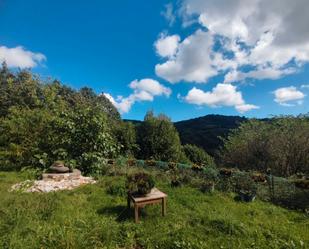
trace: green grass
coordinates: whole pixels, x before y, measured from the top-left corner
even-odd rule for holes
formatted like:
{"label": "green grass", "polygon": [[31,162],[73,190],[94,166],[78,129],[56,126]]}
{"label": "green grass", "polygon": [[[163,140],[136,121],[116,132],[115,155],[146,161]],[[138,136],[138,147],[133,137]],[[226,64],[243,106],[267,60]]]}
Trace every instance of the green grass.
{"label": "green grass", "polygon": [[84,186],[74,190],[47,194],[8,192],[12,184],[24,180],[24,175],[17,173],[8,173],[0,172],[0,248],[28,249],[43,248],[185,248],[309,248],[309,217],[303,213],[289,210],[258,200],[252,203],[242,203],[234,201],[233,194],[216,192],[212,194],[204,194],[196,189],[189,187],[171,188],[161,175],[157,185],[160,189],[168,194],[167,216],[162,218],[159,205],[148,206],[142,211],[140,224],[134,224],[132,210],[127,211],[125,194],[122,188],[125,178],[121,176],[108,176],[100,178],[97,184]]}

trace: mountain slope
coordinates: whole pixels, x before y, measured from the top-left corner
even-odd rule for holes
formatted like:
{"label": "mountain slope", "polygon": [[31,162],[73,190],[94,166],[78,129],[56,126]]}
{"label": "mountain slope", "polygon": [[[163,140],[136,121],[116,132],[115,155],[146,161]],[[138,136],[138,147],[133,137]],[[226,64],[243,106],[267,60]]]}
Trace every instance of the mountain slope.
{"label": "mountain slope", "polygon": [[[187,120],[176,122],[174,124],[179,133],[182,144],[194,144],[206,150],[210,154],[214,156],[222,143],[219,137],[225,137],[233,129],[237,128],[241,122],[248,120],[244,117],[234,116],[212,115],[208,115],[201,117]],[[135,125],[139,125],[142,121],[132,120],[123,120],[131,122]]]}
{"label": "mountain slope", "polygon": [[183,144],[194,144],[206,150],[209,154],[214,155],[219,148],[221,144],[220,136],[224,137],[233,129],[237,128],[241,122],[248,120],[246,118],[237,116],[210,115],[209,115],[205,116],[188,120],[176,122],[174,124],[178,131],[180,135],[181,140]]}

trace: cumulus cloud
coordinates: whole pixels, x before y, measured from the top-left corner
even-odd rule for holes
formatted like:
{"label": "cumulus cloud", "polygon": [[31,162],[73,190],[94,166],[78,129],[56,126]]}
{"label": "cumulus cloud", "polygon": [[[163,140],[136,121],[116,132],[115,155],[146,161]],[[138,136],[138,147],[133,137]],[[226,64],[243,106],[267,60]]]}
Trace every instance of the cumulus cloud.
{"label": "cumulus cloud", "polygon": [[26,50],[22,47],[18,46],[14,48],[9,48],[5,46],[0,46],[0,62],[6,61],[8,67],[30,68],[37,66],[40,63],[46,60],[46,56],[41,53],[37,53]]}
{"label": "cumulus cloud", "polygon": [[125,113],[129,112],[132,106],[135,102],[148,101],[153,101],[155,96],[164,96],[169,97],[171,93],[171,89],[167,87],[164,86],[157,81],[152,79],[146,79],[148,78],[140,80],[135,80],[130,83],[129,86],[133,91],[134,92],[127,97],[119,96],[116,99],[108,93],[104,93],[105,97],[107,97],[111,102],[121,113]]}
{"label": "cumulus cloud", "polygon": [[292,86],[288,87],[279,88],[272,93],[276,96],[275,97],[274,101],[284,106],[292,106],[296,105],[293,103],[296,101],[297,104],[301,104],[305,96],[305,94],[298,90],[297,89],[296,87]]}
{"label": "cumulus cloud", "polygon": [[197,30],[193,35],[191,35],[178,44],[177,50],[173,57],[169,58],[166,62],[156,65],[155,70],[157,75],[165,79],[171,83],[176,83],[180,81],[194,81],[199,83],[207,81],[211,77],[217,74],[216,68],[213,68],[212,63],[211,55],[213,43],[214,43],[213,38],[209,33],[201,30]]}
{"label": "cumulus cloud", "polygon": [[205,92],[195,87],[192,88],[185,97],[183,97],[184,101],[188,103],[197,105],[201,106],[206,105],[211,107],[230,106],[234,106],[238,112],[243,113],[249,111],[253,109],[258,109],[259,107],[255,105],[250,104],[246,104],[242,96],[241,92],[237,91],[237,87],[230,84],[218,83],[211,91]]}
{"label": "cumulus cloud", "polygon": [[179,41],[180,41],[180,37],[177,35],[175,35],[167,36],[163,34],[161,34],[159,39],[154,43],[156,50],[157,54],[161,56],[162,57],[173,57],[175,54],[177,50]]}
{"label": "cumulus cloud", "polygon": [[201,28],[180,42],[173,58],[169,58],[164,63],[156,65],[156,71],[157,75],[173,83],[184,80],[191,82],[206,83],[210,77],[220,74],[226,75],[225,82],[232,82],[243,81],[248,78],[257,79],[277,79],[286,75],[294,73],[305,63],[309,62],[309,32],[307,23],[309,22],[309,5],[307,0],[297,0],[293,1],[287,0],[248,0],[182,0],[182,11],[185,23],[189,23],[188,18],[200,24]]}

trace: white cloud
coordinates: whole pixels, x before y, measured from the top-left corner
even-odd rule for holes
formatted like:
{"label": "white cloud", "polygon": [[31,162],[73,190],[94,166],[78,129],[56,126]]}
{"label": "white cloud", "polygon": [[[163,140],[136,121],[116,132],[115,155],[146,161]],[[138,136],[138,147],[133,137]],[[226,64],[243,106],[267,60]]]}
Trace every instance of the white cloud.
{"label": "white cloud", "polygon": [[194,34],[188,37],[180,43],[179,43],[177,51],[173,57],[168,59],[167,61],[161,64],[157,64],[155,68],[157,75],[165,79],[171,83],[176,83],[183,80],[186,81],[205,82],[211,77],[217,74],[217,70],[212,66],[211,54],[213,43],[213,37],[207,32],[201,30],[197,30]]}
{"label": "white cloud", "polygon": [[173,5],[172,3],[169,3],[165,5],[165,10],[161,12],[161,16],[162,14],[168,22],[170,27],[171,26],[175,23],[176,18],[174,14]]}
{"label": "white cloud", "polygon": [[156,41],[154,45],[156,49],[157,54],[161,56],[162,57],[173,57],[175,54],[177,50],[180,39],[180,38],[178,35],[166,36],[163,34],[161,34],[159,39]]}
{"label": "white cloud", "polygon": [[242,113],[253,109],[257,109],[260,107],[250,104],[246,104],[242,96],[241,92],[237,91],[237,87],[230,84],[226,84],[220,83],[210,91],[206,92],[195,87],[193,87],[183,99],[188,103],[197,105],[201,106],[206,105],[211,107],[230,106],[234,106],[236,110]]}
{"label": "white cloud", "polygon": [[239,82],[243,81],[248,78],[261,80],[264,79],[273,79],[273,80],[281,78],[283,76],[291,74],[296,72],[296,68],[288,68],[280,70],[278,69],[272,68],[266,67],[268,68],[258,68],[254,70],[252,70],[248,72],[243,72],[235,70],[230,71],[225,75],[224,82],[227,83]]}
{"label": "white cloud", "polygon": [[171,89],[163,86],[158,81],[151,79],[146,79],[148,78],[140,80],[135,80],[130,83],[129,86],[133,91],[134,92],[127,97],[119,96],[115,99],[109,94],[108,93],[104,93],[104,94],[111,102],[121,113],[125,113],[129,112],[132,106],[135,102],[146,101],[153,101],[155,96],[160,96],[165,95],[163,96],[169,97],[171,93]]}
{"label": "white cloud", "polygon": [[309,89],[309,84],[305,84],[301,85],[301,88],[304,89]]}
{"label": "white cloud", "polygon": [[[178,46],[177,51],[174,57],[161,64],[156,65],[156,74],[172,83],[176,83],[183,80],[191,82],[206,83],[209,78],[219,74],[227,74],[225,82],[243,81],[248,78],[257,79],[277,79],[286,75],[298,72],[298,68],[309,61],[309,34],[308,30],[309,16],[309,2],[305,0],[269,0],[206,0],[182,0],[182,11],[185,23],[192,23],[192,19],[200,24],[205,30],[200,29],[187,37]],[[187,18],[191,16],[191,20]]]}
{"label": "white cloud", "polygon": [[18,46],[14,48],[9,48],[5,46],[0,46],[0,62],[6,61],[8,67],[30,68],[37,66],[40,63],[46,60],[46,56],[40,53],[36,53],[26,50],[22,47]]}
{"label": "white cloud", "polygon": [[302,104],[302,100],[304,99],[305,95],[305,94],[298,90],[297,89],[296,87],[292,86],[288,87],[279,88],[272,93],[276,96],[275,97],[274,101],[284,106],[294,106],[293,101],[295,102],[295,100],[297,104]]}

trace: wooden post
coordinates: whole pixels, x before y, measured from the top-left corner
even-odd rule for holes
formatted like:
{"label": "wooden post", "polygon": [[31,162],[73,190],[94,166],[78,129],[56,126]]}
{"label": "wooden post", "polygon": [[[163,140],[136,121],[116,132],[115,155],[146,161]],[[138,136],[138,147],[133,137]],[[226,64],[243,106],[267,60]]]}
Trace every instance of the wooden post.
{"label": "wooden post", "polygon": [[138,208],[137,204],[134,204],[135,214],[135,223],[138,223],[139,221],[139,216],[138,218],[139,214],[138,212]]}
{"label": "wooden post", "polygon": [[166,214],[166,198],[164,198],[166,197],[162,198],[162,216],[165,216]]}
{"label": "wooden post", "polygon": [[127,199],[127,208],[130,209],[130,200],[131,202],[130,197],[128,194]]}

